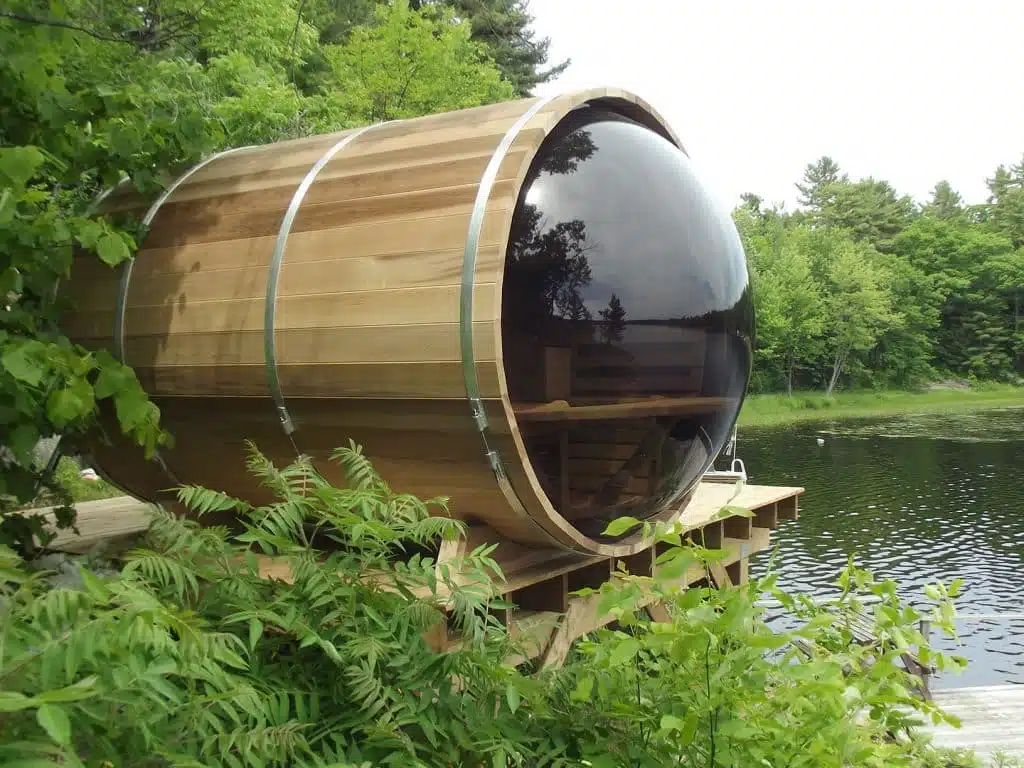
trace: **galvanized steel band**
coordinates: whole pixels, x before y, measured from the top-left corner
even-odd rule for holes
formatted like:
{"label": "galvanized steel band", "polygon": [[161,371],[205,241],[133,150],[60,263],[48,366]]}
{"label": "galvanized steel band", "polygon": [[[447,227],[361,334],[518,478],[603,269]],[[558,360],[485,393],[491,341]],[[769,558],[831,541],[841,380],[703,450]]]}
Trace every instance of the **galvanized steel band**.
{"label": "galvanized steel band", "polygon": [[277,291],[289,234],[304,198],[322,170],[333,158],[358,138],[370,130],[386,123],[381,123],[362,127],[347,135],[334,144],[313,166],[299,184],[282,219],[270,262],[264,312],[264,349],[268,386],[275,405],[278,418],[285,433],[291,438],[296,428],[287,409],[278,374],[275,341],[275,322]]}
{"label": "galvanized steel band", "polygon": [[[131,257],[123,263],[114,320],[114,355],[123,364],[128,365],[125,355],[125,342],[126,306],[135,257]],[[197,172],[219,158],[236,153],[251,150],[257,148],[252,146],[243,146],[216,153],[202,160],[172,182],[151,205],[142,219],[142,224],[146,227],[150,226],[161,208],[173,194],[178,189]],[[181,485],[180,481],[169,468],[158,451],[154,454],[154,460],[175,485]]]}
{"label": "galvanized steel band", "polygon": [[553,545],[561,549],[573,550],[554,537],[529,514],[512,485],[498,451],[491,447],[488,437],[489,423],[480,393],[473,341],[473,309],[475,276],[480,240],[488,202],[502,164],[516,139],[524,127],[546,106],[561,95],[556,93],[539,99],[508,129],[489,161],[481,178],[473,206],[464,251],[460,305],[460,344],[463,378],[473,417],[483,439],[486,455],[497,482],[508,504],[518,516],[533,523]]}

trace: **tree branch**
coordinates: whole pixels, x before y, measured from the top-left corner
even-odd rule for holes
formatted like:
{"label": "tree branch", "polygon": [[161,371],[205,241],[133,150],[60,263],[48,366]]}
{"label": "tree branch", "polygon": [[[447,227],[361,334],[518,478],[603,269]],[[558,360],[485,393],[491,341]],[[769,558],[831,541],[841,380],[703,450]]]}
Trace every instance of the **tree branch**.
{"label": "tree branch", "polygon": [[126,38],[106,35],[97,31],[70,22],[54,19],[47,19],[29,16],[22,14],[4,11],[0,11],[0,18],[5,18],[17,22],[30,25],[55,27],[80,32],[101,41],[135,45],[135,41]]}

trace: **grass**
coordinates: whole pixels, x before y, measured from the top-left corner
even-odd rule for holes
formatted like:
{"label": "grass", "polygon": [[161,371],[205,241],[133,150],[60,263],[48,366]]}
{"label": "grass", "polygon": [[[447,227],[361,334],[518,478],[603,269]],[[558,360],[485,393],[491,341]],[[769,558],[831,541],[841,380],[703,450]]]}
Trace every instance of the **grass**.
{"label": "grass", "polygon": [[1009,406],[1024,406],[1024,388],[1007,385],[987,385],[973,389],[942,389],[919,393],[900,391],[860,391],[839,393],[830,398],[821,393],[798,392],[791,397],[784,394],[751,395],[746,401],[739,419],[739,427],[777,426],[835,419],[865,418],[910,413],[959,412]]}
{"label": "grass", "polygon": [[[100,479],[93,481],[87,480],[81,476],[81,468],[76,460],[69,457],[61,457],[55,472],[55,478],[59,484],[70,492],[75,502],[83,502],[115,497],[123,495],[122,491]],[[49,493],[44,493],[22,508],[35,508],[51,506],[57,502]]]}

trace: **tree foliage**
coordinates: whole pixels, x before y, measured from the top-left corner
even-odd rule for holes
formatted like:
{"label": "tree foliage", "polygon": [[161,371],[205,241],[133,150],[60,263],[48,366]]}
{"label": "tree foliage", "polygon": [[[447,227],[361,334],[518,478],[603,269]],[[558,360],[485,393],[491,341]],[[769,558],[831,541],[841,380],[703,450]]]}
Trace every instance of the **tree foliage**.
{"label": "tree foliage", "polygon": [[[477,40],[472,24],[446,5],[415,10],[406,2],[382,3],[303,0],[11,0],[0,13],[0,265],[0,441],[0,540],[27,551],[48,538],[41,516],[12,513],[50,481],[32,459],[37,440],[61,433],[70,451],[81,437],[98,432],[97,408],[109,406],[121,429],[150,453],[173,439],[161,429],[158,409],[148,400],[132,371],[106,352],[92,353],[70,343],[60,327],[65,305],[57,286],[70,277],[73,254],[94,256],[113,268],[132,256],[143,234],[137,221],[97,217],[93,206],[99,194],[125,181],[152,197],[179,172],[202,157],[225,147],[267,142],[494,102],[512,97],[518,88],[494,64],[489,43]],[[70,525],[73,510],[65,505],[57,523]],[[528,45],[529,36],[516,38],[516,45]]]}
{"label": "tree foliage", "polygon": [[937,182],[930,201],[919,207],[885,181],[874,179],[851,180],[830,157],[809,164],[798,187],[804,208],[791,215],[777,209],[764,210],[760,198],[748,193],[734,213],[754,274],[758,324],[754,387],[763,391],[819,386],[830,394],[837,386],[915,387],[941,376],[969,377],[981,380],[1018,380],[1024,370],[1024,247],[1024,165],[998,168],[989,185],[993,195],[985,205],[968,207],[946,181]]}
{"label": "tree foliage", "polygon": [[[672,527],[658,525],[647,532],[662,543],[656,578],[619,574],[600,589],[577,593],[615,623],[581,640],[563,668],[534,673],[529,665],[508,663],[523,650],[495,616],[494,583],[500,576],[490,544],[439,567],[429,554],[439,541],[463,535],[463,525],[447,516],[444,499],[424,501],[392,489],[354,445],[333,455],[349,482],[333,487],[305,460],[278,469],[252,448],[249,469],[278,499],[256,508],[213,490],[179,488],[179,498],[198,516],[232,510],[242,524],[238,532],[159,513],[144,545],[130,553],[120,573],[102,578],[82,568],[77,586],[49,588],[45,572],[30,570],[11,550],[0,548],[0,757],[4,764],[228,766],[494,766],[600,768],[781,765],[846,768],[938,766],[927,747],[889,735],[911,732],[926,719],[949,719],[933,704],[914,695],[914,680],[899,664],[900,653],[911,651],[940,669],[962,668],[963,660],[934,652],[917,627],[926,614],[937,631],[952,632],[957,585],[928,587],[934,607],[925,614],[900,602],[893,582],[878,582],[851,564],[839,577],[840,604],[831,611],[778,589],[772,577],[724,590],[675,587],[672,580],[694,568],[706,573],[725,553],[691,545]],[[845,617],[872,594],[875,632],[891,646],[856,645]],[[425,638],[447,614],[459,640],[446,652],[435,652]],[[769,628],[761,598],[777,599],[795,621],[787,632]],[[650,621],[640,607],[653,598],[667,607],[668,621]],[[621,532],[638,522],[622,519],[612,524]]]}

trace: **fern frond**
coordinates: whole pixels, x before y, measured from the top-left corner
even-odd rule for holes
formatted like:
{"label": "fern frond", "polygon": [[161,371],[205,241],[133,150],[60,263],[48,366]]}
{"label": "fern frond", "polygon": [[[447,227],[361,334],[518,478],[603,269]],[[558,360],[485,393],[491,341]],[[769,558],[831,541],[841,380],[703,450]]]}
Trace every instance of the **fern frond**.
{"label": "fern frond", "polygon": [[180,562],[161,553],[144,549],[138,549],[128,552],[128,560],[122,572],[126,577],[136,573],[148,582],[173,593],[179,601],[194,600],[199,597],[199,583],[197,575],[191,568]]}
{"label": "fern frond", "polygon": [[63,588],[57,588],[39,596],[31,603],[31,615],[39,627],[55,634],[62,632],[65,628],[75,625],[81,616],[86,615],[93,604],[92,598],[85,593],[78,590]]}
{"label": "fern frond", "polygon": [[234,510],[243,513],[250,508],[250,504],[221,492],[210,490],[200,486],[190,485],[182,485],[177,490],[178,501],[191,511],[200,516],[213,512]]}
{"label": "fern frond", "polygon": [[362,452],[362,448],[353,441],[349,439],[349,445],[345,447],[340,447],[333,452],[331,459],[342,468],[349,483],[354,488],[360,490],[372,489],[379,490],[387,490],[387,485],[376,471],[371,462]]}
{"label": "fern frond", "polygon": [[298,545],[307,546],[304,528],[306,518],[310,511],[308,502],[300,498],[289,498],[269,505],[261,507],[254,511],[251,517],[253,523],[256,528],[279,540],[283,540]]}

